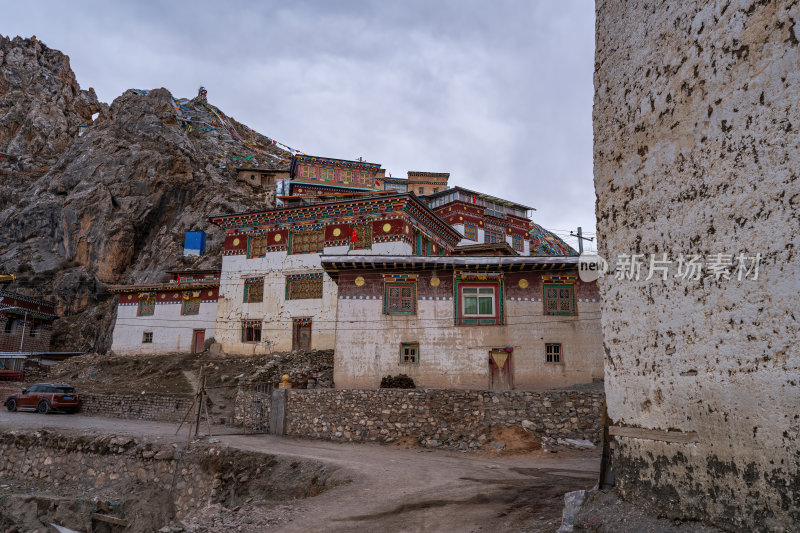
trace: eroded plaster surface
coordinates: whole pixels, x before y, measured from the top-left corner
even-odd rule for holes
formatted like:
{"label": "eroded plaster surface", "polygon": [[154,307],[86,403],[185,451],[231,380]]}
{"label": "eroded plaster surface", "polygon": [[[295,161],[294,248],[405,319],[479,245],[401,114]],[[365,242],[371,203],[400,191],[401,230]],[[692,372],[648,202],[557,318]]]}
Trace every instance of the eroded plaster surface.
{"label": "eroded plaster surface", "polygon": [[667,279],[617,280],[607,276],[601,280],[608,412],[614,424],[697,434],[697,443],[664,442],[647,438],[615,437],[614,464],[622,497],[653,506],[666,515],[709,521],[727,529],[792,530],[800,520],[800,351],[798,347],[800,264],[795,254],[800,238],[797,210],[800,200],[798,133],[800,126],[800,4],[796,2],[653,2],[613,0],[597,2],[594,122],[594,162],[600,254],[614,262],[619,254],[665,254],[674,261],[682,254],[762,254],[757,281],[750,276],[715,279],[705,271],[699,280],[677,278],[674,263]]}

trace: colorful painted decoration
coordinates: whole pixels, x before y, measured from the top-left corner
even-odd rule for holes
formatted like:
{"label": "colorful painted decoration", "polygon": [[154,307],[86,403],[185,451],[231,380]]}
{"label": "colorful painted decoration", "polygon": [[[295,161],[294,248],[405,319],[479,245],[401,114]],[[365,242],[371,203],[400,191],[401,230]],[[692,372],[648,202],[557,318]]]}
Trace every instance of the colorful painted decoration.
{"label": "colorful painted decoration", "polygon": [[385,233],[389,233],[391,230],[391,224],[387,223],[383,225],[383,228],[382,228]]}
{"label": "colorful painted decoration", "polygon": [[531,239],[531,248],[530,255],[535,256],[579,256],[578,252],[571,247],[553,233],[534,223],[531,223],[532,228],[529,232]]}
{"label": "colorful painted decoration", "polygon": [[235,238],[232,243],[234,247],[235,246],[238,246],[240,242],[240,240],[239,238]]}
{"label": "colorful painted decoration", "polygon": [[332,233],[334,237],[337,237],[341,235],[341,229],[339,228],[335,228]]}
{"label": "colorful painted decoration", "polygon": [[360,287],[364,285],[365,283],[365,279],[361,276],[359,276],[355,278],[354,282],[356,286]]}

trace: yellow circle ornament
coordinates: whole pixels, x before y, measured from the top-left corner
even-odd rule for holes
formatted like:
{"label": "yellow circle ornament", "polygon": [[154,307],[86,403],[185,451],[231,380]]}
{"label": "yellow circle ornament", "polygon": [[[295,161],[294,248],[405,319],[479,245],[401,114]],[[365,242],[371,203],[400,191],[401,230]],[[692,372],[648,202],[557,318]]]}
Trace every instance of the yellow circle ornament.
{"label": "yellow circle ornament", "polygon": [[391,224],[387,223],[383,225],[383,230],[386,234],[387,233],[391,231]]}
{"label": "yellow circle ornament", "polygon": [[459,216],[459,221],[463,221],[463,217],[461,216]]}
{"label": "yellow circle ornament", "polygon": [[232,242],[233,246],[238,246],[240,242],[239,238],[235,238]]}
{"label": "yellow circle ornament", "polygon": [[275,243],[280,241],[282,237],[281,234],[276,234],[274,238]]}
{"label": "yellow circle ornament", "polygon": [[520,279],[518,283],[519,287],[524,289],[528,287],[529,285],[529,281],[528,283],[527,279],[522,278],[524,279]]}
{"label": "yellow circle ornament", "polygon": [[432,277],[430,281],[430,285],[434,287],[438,287],[439,286],[441,281],[440,278],[436,277]]}
{"label": "yellow circle ornament", "polygon": [[163,299],[167,298],[166,297],[166,294],[162,294],[161,297]]}
{"label": "yellow circle ornament", "polygon": [[213,296],[213,291],[210,290],[207,292],[208,296]]}
{"label": "yellow circle ornament", "polygon": [[365,281],[363,277],[361,276],[357,276],[354,281],[355,285],[360,287],[364,285],[365,283]]}
{"label": "yellow circle ornament", "polygon": [[332,233],[334,237],[337,237],[341,235],[341,229],[339,228],[335,228]]}

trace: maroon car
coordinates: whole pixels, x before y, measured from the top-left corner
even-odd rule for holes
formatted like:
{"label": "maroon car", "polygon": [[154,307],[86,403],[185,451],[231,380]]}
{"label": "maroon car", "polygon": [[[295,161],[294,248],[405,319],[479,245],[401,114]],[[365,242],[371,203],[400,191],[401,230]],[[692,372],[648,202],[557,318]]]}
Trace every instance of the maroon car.
{"label": "maroon car", "polygon": [[13,394],[5,401],[5,405],[9,411],[24,410],[36,411],[40,413],[48,413],[53,411],[76,412],[80,404],[79,397],[72,386],[64,384],[39,383],[33,385],[19,393]]}

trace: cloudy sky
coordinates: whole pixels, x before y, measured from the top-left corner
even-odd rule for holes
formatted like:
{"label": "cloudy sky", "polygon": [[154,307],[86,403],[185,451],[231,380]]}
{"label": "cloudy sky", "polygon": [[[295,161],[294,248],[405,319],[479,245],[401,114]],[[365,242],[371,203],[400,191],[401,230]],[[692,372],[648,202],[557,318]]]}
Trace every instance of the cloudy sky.
{"label": "cloudy sky", "polygon": [[564,236],[579,226],[591,235],[595,232],[591,116],[593,92],[594,6],[591,0],[548,1],[544,0],[486,1],[464,0],[323,1],[263,2],[18,2],[5,4],[0,34],[36,36],[47,45],[67,53],[82,88],[94,87],[100,99],[109,103],[127,89],[166,87],[177,97],[192,97],[203,84],[210,102],[257,131],[308,154],[381,163],[393,176],[405,176],[408,170],[451,172],[451,183],[535,207],[534,221]]}

